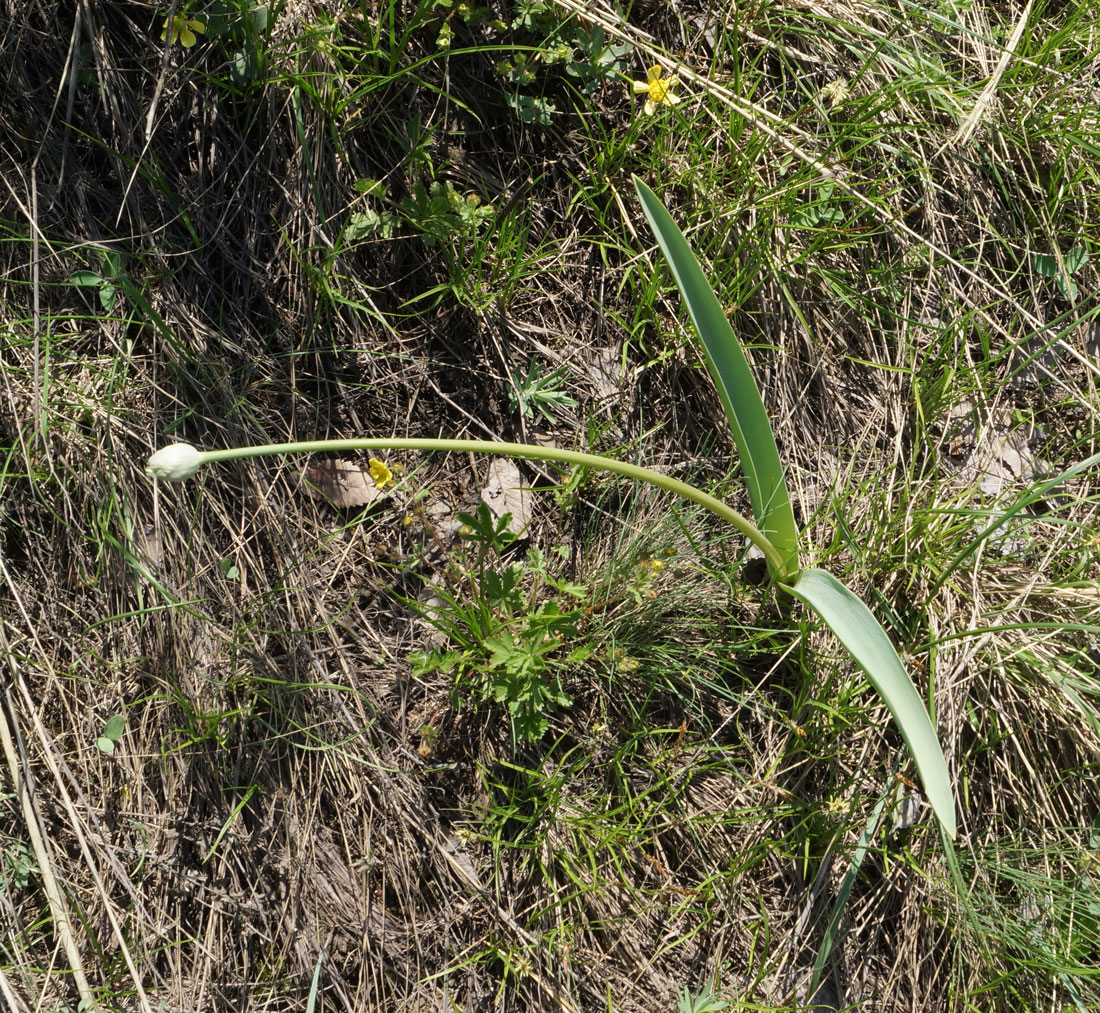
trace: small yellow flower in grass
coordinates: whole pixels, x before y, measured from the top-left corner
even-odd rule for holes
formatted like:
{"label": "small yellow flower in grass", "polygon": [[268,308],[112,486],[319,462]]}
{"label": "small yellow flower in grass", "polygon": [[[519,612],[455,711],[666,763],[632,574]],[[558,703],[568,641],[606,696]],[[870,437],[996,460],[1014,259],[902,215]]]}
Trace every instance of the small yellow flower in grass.
{"label": "small yellow flower in grass", "polygon": [[830,796],[826,801],[824,808],[825,812],[835,814],[846,813],[848,809],[848,803],[844,798],[837,796]]}
{"label": "small yellow flower in grass", "polygon": [[681,101],[680,97],[672,93],[671,89],[678,85],[678,79],[674,77],[664,78],[661,65],[654,65],[647,70],[647,82],[633,81],[633,90],[635,94],[648,94],[643,112],[647,115],[651,115],[655,112],[657,105],[664,103],[676,104]]}
{"label": "small yellow flower in grass", "polygon": [[196,33],[205,35],[205,26],[202,21],[195,19],[189,19],[183,14],[176,14],[170,21],[166,19],[164,30],[161,35],[161,41],[165,41],[171,32],[170,45],[178,41],[186,48],[193,47],[197,41]]}
{"label": "small yellow flower in grass", "polygon": [[393,488],[395,484],[393,472],[383,461],[374,458],[370,458],[368,463],[371,477],[377,489],[386,490]]}

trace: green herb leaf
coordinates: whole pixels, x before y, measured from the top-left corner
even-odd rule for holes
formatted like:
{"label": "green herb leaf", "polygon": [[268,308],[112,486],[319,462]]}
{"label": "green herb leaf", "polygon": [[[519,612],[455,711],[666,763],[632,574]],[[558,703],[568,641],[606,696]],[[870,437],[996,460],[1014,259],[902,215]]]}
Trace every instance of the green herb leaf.
{"label": "green herb leaf", "polygon": [[1087,249],[1083,246],[1078,246],[1073,248],[1064,255],[1064,262],[1066,270],[1070,274],[1074,273],[1087,264],[1089,257]]}
{"label": "green herb leaf", "polygon": [[118,740],[124,732],[126,719],[124,714],[120,714],[115,715],[107,721],[103,733],[104,737],[114,742]]}
{"label": "green herb leaf", "polygon": [[798,534],[771,426],[758,389],[739,342],[688,243],[658,197],[636,176],[635,186],[647,218],[666,257],[703,344],[705,360],[720,395],[741,460],[757,526],[776,547],[785,565],[783,573],[772,573],[773,578],[790,580],[798,569]]}
{"label": "green herb leaf", "polygon": [[818,613],[867,674],[868,678],[889,709],[912,755],[926,795],[940,823],[953,839],[956,832],[955,804],[946,763],[933,724],[922,701],[884,630],[864,603],[835,577],[825,571],[810,568],[803,571],[794,583],[784,588]]}

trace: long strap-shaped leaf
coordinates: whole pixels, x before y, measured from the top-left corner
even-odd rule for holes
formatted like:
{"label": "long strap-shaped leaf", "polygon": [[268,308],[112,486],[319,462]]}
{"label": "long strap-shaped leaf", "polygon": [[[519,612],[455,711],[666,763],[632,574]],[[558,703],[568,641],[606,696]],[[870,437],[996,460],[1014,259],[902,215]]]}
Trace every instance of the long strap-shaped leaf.
{"label": "long strap-shaped leaf", "polygon": [[926,795],[939,821],[952,839],[956,832],[955,804],[946,763],[926,707],[901,663],[891,641],[865,604],[842,583],[826,571],[810,568],[802,571],[795,582],[784,588],[817,612],[864,670],[868,678],[889,709],[912,755]]}
{"label": "long strap-shaped leaf", "polygon": [[647,218],[664,253],[703,344],[704,357],[728,417],[737,451],[740,457],[757,525],[784,560],[784,573],[771,572],[776,580],[790,580],[798,570],[797,530],[772,429],[757,386],[736,335],[688,243],[660,200],[637,176],[634,183]]}

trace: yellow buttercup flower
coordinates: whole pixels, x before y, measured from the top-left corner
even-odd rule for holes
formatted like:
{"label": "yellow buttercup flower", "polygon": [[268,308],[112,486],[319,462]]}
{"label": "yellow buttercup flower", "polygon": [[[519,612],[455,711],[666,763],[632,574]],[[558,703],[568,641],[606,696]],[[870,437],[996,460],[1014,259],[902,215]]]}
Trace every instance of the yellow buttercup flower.
{"label": "yellow buttercup flower", "polygon": [[633,81],[633,90],[635,94],[648,94],[643,112],[647,115],[652,115],[658,105],[663,103],[676,104],[681,101],[680,97],[672,93],[671,89],[679,84],[678,79],[674,77],[663,77],[663,68],[659,65],[654,65],[647,70],[647,81]]}
{"label": "yellow buttercup flower", "polygon": [[164,30],[161,35],[161,41],[165,41],[171,33],[170,44],[174,44],[178,41],[186,48],[193,47],[197,41],[196,33],[205,35],[205,26],[203,22],[196,19],[189,19],[183,14],[176,14],[170,21],[166,19]]}
{"label": "yellow buttercup flower", "polygon": [[378,489],[383,490],[392,488],[395,484],[393,473],[389,467],[382,461],[374,458],[370,458],[368,463],[371,477]]}

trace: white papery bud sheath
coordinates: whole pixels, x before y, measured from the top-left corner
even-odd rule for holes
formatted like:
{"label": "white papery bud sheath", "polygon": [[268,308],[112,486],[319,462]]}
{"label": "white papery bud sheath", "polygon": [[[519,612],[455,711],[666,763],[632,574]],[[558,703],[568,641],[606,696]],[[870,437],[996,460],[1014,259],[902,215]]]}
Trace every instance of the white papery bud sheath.
{"label": "white papery bud sheath", "polygon": [[204,455],[190,444],[178,443],[163,448],[152,455],[146,464],[146,474],[152,477],[172,481],[180,481],[191,477],[198,472],[204,462]]}

